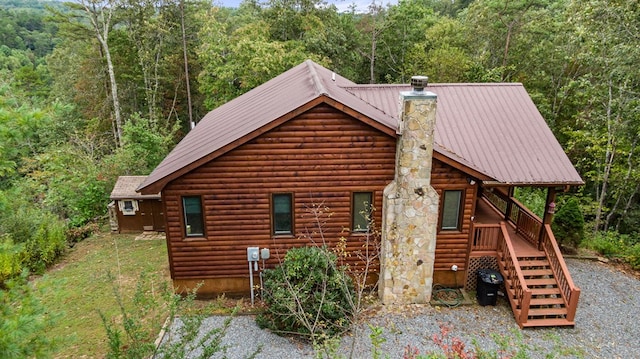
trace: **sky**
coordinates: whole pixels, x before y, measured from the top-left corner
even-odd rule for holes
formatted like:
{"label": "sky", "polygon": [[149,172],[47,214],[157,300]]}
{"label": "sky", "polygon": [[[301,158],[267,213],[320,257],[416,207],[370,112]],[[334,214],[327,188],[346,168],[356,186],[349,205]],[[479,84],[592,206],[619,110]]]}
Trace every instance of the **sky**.
{"label": "sky", "polygon": [[[367,11],[368,7],[372,0],[326,0],[328,3],[333,4],[337,7],[338,11],[347,11],[352,4],[356,4],[357,11]],[[238,7],[238,6],[242,0],[214,0],[215,3],[219,3],[226,7]],[[378,4],[382,3],[384,5],[391,3],[397,3],[397,0],[375,0]]]}

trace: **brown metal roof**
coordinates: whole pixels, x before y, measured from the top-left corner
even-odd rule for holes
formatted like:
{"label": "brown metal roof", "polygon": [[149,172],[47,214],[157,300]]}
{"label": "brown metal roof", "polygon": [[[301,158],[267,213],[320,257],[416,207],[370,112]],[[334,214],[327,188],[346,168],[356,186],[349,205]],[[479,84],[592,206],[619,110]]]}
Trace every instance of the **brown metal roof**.
{"label": "brown metal roof", "polygon": [[[438,97],[434,150],[466,166],[485,174],[500,183],[528,185],[583,184],[582,180],[526,91],[523,85],[518,83],[489,83],[485,84],[430,84],[426,90],[436,93]],[[397,98],[399,91],[411,90],[407,85],[365,85],[346,88],[351,92],[369,103],[373,103],[385,113],[399,113]]]}
{"label": "brown metal roof", "polygon": [[[543,185],[584,183],[579,176],[521,84],[430,84],[428,90],[438,94],[438,100],[435,151],[453,161],[504,184],[534,184]],[[387,133],[395,133],[399,108],[399,92],[410,89],[405,85],[358,85],[307,59],[307,61],[210,112],[185,137],[138,188],[142,193],[158,192],[170,181],[293,117],[315,100],[335,105]]]}
{"label": "brown metal roof", "polygon": [[153,194],[147,195],[142,195],[135,190],[143,183],[147,176],[120,176],[117,180],[111,193],[110,198],[111,200],[132,199],[161,199],[160,193]]}

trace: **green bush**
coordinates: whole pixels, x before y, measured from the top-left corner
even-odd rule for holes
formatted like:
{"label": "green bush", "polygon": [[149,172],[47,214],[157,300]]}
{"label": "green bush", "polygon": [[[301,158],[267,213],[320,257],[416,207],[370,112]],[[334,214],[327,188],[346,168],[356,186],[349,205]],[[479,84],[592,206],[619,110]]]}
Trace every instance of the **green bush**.
{"label": "green bush", "polygon": [[45,331],[50,330],[54,319],[48,311],[37,299],[30,285],[27,281],[28,275],[26,271],[22,275],[7,281],[5,290],[0,290],[0,358],[38,358],[49,357],[55,345],[53,341],[46,339]]}
{"label": "green bush", "polygon": [[290,249],[279,266],[271,270],[264,270],[264,300],[267,305],[267,309],[255,319],[261,328],[268,328],[278,333],[295,333],[306,337],[315,343],[322,340],[344,332],[349,328],[351,318],[353,314],[354,288],[352,279],[347,275],[344,269],[337,266],[337,256],[325,247],[303,247]]}
{"label": "green bush", "polygon": [[546,192],[542,189],[538,188],[524,187],[517,187],[515,190],[514,196],[523,204],[530,210],[535,214],[541,218],[543,217],[546,203]]}
{"label": "green bush", "polygon": [[25,243],[25,250],[24,263],[31,271],[39,273],[43,272],[49,265],[53,264],[60,254],[62,254],[66,246],[65,227],[63,223],[55,218],[49,216],[49,218],[44,217],[42,222],[32,234],[30,238]]}
{"label": "green bush", "polygon": [[604,256],[621,259],[630,264],[635,269],[640,269],[640,238],[636,236],[627,234],[620,234],[614,231],[609,231],[607,232],[599,232],[593,236],[586,239],[583,244],[587,248],[596,251]]}
{"label": "green bush", "polygon": [[582,241],[584,237],[584,218],[577,199],[574,196],[561,205],[554,218],[552,228],[556,238],[560,244],[575,249]]}
{"label": "green bush", "polygon": [[0,281],[20,273],[24,269],[29,269],[29,271],[39,273],[55,262],[58,257],[66,249],[65,223],[55,215],[38,208],[19,198],[13,197],[11,201],[7,201],[7,197],[2,197],[0,205],[0,231],[2,235],[0,247],[0,256],[3,260],[0,266]]}
{"label": "green bush", "polygon": [[0,236],[0,287],[2,287],[5,281],[20,274],[22,270],[22,265],[21,258],[23,251],[23,246],[14,243],[10,236],[5,234],[5,235]]}
{"label": "green bush", "polygon": [[620,255],[624,252],[625,248],[625,242],[623,236],[622,236],[615,232],[599,232],[585,240],[583,244],[586,248],[593,250],[603,255],[611,257]]}
{"label": "green bush", "polygon": [[640,269],[640,243],[636,243],[636,244],[628,248],[626,252],[625,251],[624,259],[635,269]]}

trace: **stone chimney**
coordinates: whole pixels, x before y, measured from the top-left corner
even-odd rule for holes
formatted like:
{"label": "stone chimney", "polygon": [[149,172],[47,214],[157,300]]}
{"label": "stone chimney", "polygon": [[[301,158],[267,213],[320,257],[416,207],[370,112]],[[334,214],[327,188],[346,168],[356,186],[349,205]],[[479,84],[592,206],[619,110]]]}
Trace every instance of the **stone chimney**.
{"label": "stone chimney", "polygon": [[379,287],[379,296],[384,304],[428,303],[431,297],[437,228],[439,199],[437,193],[430,184],[437,95],[425,90],[429,78],[422,76],[416,76],[410,81],[414,90],[400,93],[401,111],[399,115],[395,178],[384,190],[382,234],[381,267]]}

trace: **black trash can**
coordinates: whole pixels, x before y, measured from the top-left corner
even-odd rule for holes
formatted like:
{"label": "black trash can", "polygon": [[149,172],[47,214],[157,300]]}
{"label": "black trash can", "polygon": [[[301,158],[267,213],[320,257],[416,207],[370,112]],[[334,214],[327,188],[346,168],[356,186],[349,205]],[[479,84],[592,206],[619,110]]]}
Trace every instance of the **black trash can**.
{"label": "black trash can", "polygon": [[482,306],[491,305],[495,306],[497,301],[497,293],[499,288],[503,282],[503,277],[499,272],[491,269],[479,269],[477,273],[478,274],[477,281],[477,297],[478,303]]}

